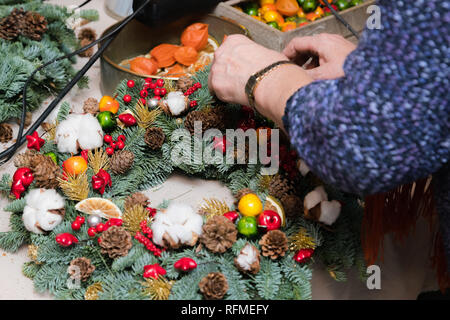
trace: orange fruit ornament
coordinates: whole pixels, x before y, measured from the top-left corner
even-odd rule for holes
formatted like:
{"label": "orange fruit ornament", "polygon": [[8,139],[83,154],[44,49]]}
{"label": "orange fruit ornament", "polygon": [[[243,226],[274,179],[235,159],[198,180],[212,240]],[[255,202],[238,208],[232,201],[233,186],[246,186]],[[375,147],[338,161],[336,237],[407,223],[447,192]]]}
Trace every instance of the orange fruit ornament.
{"label": "orange fruit ornament", "polygon": [[257,195],[255,194],[247,194],[241,198],[238,204],[238,209],[242,215],[247,216],[251,216],[253,217],[259,215],[263,210],[263,205],[261,201]]}
{"label": "orange fruit ornament", "polygon": [[75,206],[76,210],[86,214],[92,215],[94,214],[102,217],[106,219],[112,218],[121,219],[122,217],[122,213],[120,209],[110,200],[101,198],[93,197],[94,198],[89,198],[81,201]]}
{"label": "orange fruit ornament", "polygon": [[291,16],[295,15],[298,11],[299,10],[299,6],[297,2],[297,0],[277,0],[276,4],[275,4],[277,11],[286,16]]}
{"label": "orange fruit ornament", "polygon": [[120,105],[118,101],[113,98],[109,96],[103,96],[100,101],[99,104],[99,108],[100,112],[109,111],[115,114],[118,112]]}
{"label": "orange fruit ornament", "polygon": [[63,162],[63,168],[66,173],[70,175],[75,176],[86,171],[87,169],[87,162],[83,157],[79,156],[74,156],[67,159],[67,160]]}

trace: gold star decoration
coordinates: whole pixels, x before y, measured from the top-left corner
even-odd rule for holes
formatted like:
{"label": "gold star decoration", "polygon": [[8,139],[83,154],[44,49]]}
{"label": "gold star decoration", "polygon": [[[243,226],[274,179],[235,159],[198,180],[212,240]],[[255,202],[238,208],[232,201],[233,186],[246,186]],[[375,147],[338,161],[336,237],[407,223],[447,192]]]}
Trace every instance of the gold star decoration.
{"label": "gold star decoration", "polygon": [[291,251],[297,251],[303,249],[315,249],[316,247],[315,239],[310,236],[305,228],[300,228],[300,231],[296,234],[290,237],[289,240],[289,247]]}
{"label": "gold star decoration", "polygon": [[102,285],[100,282],[96,282],[87,288],[85,292],[85,300],[98,300],[99,296],[99,292],[102,292]]}
{"label": "gold star decoration", "polygon": [[205,215],[207,220],[215,216],[219,216],[224,214],[225,213],[230,211],[230,209],[228,205],[223,201],[214,198],[210,198],[208,199],[204,199],[205,203],[201,208],[200,206],[199,212],[200,214]]}
{"label": "gold star decoration", "polygon": [[144,294],[149,296],[151,300],[168,300],[172,287],[175,281],[169,281],[162,277],[157,278],[159,279],[150,278],[146,279],[146,281],[142,283],[144,287]]}
{"label": "gold star decoration", "polygon": [[157,118],[161,113],[161,109],[157,108],[150,111],[143,103],[139,102],[138,103],[135,108],[134,113],[136,117],[137,123],[140,127],[146,129],[150,127],[156,120]]}

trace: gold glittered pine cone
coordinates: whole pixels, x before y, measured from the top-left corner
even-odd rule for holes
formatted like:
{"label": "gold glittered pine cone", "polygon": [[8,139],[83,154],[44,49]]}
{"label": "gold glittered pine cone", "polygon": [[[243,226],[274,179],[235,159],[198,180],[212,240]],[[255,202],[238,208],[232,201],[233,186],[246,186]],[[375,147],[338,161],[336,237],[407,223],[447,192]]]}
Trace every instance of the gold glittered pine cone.
{"label": "gold glittered pine cone", "polygon": [[70,266],[74,266],[79,268],[69,268],[69,273],[71,278],[74,279],[78,279],[82,281],[87,281],[95,270],[95,266],[91,264],[91,260],[87,258],[83,257],[78,258],[74,259],[70,262]]}
{"label": "gold glittered pine cone", "polygon": [[102,254],[106,254],[113,259],[127,255],[132,246],[132,239],[130,233],[122,227],[116,226],[112,226],[102,233],[100,243],[101,250]]}
{"label": "gold glittered pine cone", "polygon": [[131,209],[133,206],[138,205],[139,205],[145,208],[146,207],[149,205],[149,198],[144,194],[140,192],[137,192],[125,198],[124,207],[127,209]]}
{"label": "gold glittered pine cone", "polygon": [[6,123],[1,123],[0,126],[0,141],[1,143],[5,143],[11,140],[13,135],[13,131],[10,125]]}
{"label": "gold glittered pine cone", "polygon": [[201,242],[211,251],[215,253],[223,253],[229,249],[236,241],[238,232],[236,226],[227,218],[223,216],[212,216],[203,226],[203,232],[201,236]]}
{"label": "gold glittered pine cone", "polygon": [[278,199],[282,199],[284,196],[293,192],[293,189],[291,181],[285,177],[281,175],[276,175],[271,179],[268,190],[269,194],[273,196]]}
{"label": "gold glittered pine cone", "polygon": [[146,131],[144,139],[146,144],[148,145],[150,149],[155,150],[157,150],[161,148],[165,140],[165,135],[162,129],[158,127],[151,127],[146,130]]}
{"label": "gold glittered pine cone", "polygon": [[299,215],[303,213],[303,202],[298,196],[290,194],[286,194],[288,195],[285,195],[280,199],[286,214],[286,215],[290,217],[294,217]]}
{"label": "gold glittered pine cone", "polygon": [[126,173],[132,166],[134,162],[134,155],[131,151],[127,150],[122,150],[115,152],[111,158],[110,159],[110,166],[111,170],[114,174],[119,175]]}
{"label": "gold glittered pine cone", "polygon": [[211,272],[201,280],[199,284],[199,288],[201,292],[207,300],[218,300],[223,298],[228,290],[229,286],[226,277],[222,273],[218,272]]}
{"label": "gold glittered pine cone", "polygon": [[[57,188],[59,184],[58,179],[62,177],[62,173],[58,165],[57,166],[50,156],[44,156],[42,157],[35,157],[31,160],[31,164],[36,164],[31,167],[34,175],[34,179],[36,186],[40,188],[53,189]],[[42,160],[38,162],[34,160],[38,158]]]}
{"label": "gold glittered pine cone", "polygon": [[192,78],[193,77],[185,76],[181,76],[177,82],[177,88],[183,92],[185,92],[190,88],[193,86],[194,82]]}
{"label": "gold glittered pine cone", "polygon": [[83,108],[83,112],[85,113],[89,113],[95,116],[99,111],[99,103],[97,99],[91,97],[84,101]]}
{"label": "gold glittered pine cone", "polygon": [[273,260],[280,258],[278,257],[283,257],[286,253],[288,249],[288,239],[284,232],[277,230],[271,230],[263,236],[259,242],[261,246],[262,254],[263,256],[268,257]]}

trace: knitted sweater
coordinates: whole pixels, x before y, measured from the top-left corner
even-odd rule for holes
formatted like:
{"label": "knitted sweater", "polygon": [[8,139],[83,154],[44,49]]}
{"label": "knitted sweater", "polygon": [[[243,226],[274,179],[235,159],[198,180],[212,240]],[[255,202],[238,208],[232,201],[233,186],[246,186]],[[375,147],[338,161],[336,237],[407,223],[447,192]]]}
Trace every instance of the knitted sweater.
{"label": "knitted sweater", "polygon": [[298,154],[321,179],[345,191],[365,195],[388,191],[398,186],[433,174],[434,189],[447,258],[447,265],[450,271],[450,172],[449,168],[450,148],[449,66],[450,56],[450,5],[448,1],[436,0],[425,0],[403,1],[381,0],[376,4],[380,7],[382,30],[365,30],[358,46],[347,58],[344,65],[345,77],[334,80],[316,81],[298,90],[288,101],[283,120]]}

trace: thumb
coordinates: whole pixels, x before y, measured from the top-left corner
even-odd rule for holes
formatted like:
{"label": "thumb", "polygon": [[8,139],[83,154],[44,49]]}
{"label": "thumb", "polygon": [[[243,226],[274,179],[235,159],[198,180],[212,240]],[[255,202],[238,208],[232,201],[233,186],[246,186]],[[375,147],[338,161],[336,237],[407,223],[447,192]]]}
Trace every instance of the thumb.
{"label": "thumb", "polygon": [[309,36],[305,36],[307,37],[297,37],[290,41],[283,51],[283,54],[287,56],[289,59],[293,59],[300,53],[310,52],[317,53],[318,51],[317,42],[317,38]]}

